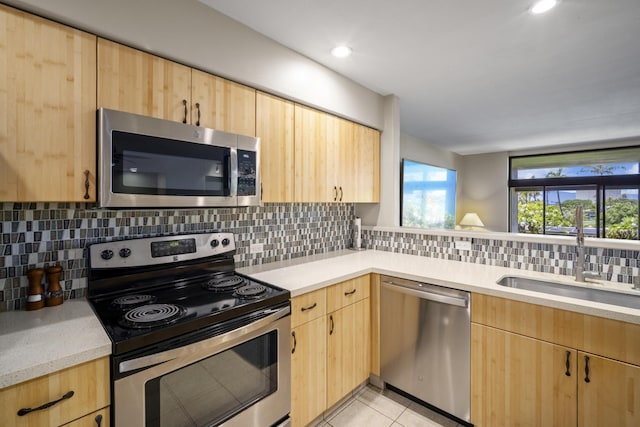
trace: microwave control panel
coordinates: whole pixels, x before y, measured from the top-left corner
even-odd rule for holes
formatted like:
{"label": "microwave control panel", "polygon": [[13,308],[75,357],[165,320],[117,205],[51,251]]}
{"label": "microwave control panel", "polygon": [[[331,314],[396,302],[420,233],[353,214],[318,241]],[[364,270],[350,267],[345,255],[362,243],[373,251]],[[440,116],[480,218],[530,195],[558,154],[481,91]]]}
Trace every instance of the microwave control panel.
{"label": "microwave control panel", "polygon": [[238,167],[238,173],[237,192],[238,196],[255,196],[257,187],[257,154],[255,151],[239,150],[237,151]]}

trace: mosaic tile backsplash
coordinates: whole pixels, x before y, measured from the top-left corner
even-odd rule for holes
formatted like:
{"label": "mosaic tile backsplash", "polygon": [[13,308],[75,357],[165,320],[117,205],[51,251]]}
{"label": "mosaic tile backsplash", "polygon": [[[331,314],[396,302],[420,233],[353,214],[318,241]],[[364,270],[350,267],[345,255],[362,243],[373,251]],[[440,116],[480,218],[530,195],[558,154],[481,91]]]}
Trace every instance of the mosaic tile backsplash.
{"label": "mosaic tile backsplash", "polygon": [[[435,258],[505,267],[570,276],[575,275],[574,262],[576,255],[576,245],[547,244],[495,239],[485,239],[455,236],[406,233],[372,230],[363,230],[363,243],[366,248]],[[585,253],[590,271],[600,271],[603,280],[640,285],[640,251],[603,248],[587,247]],[[455,246],[455,240],[466,240],[472,243],[472,251],[459,251]]]}
{"label": "mosaic tile backsplash", "polygon": [[[61,281],[65,299],[84,297],[87,284],[87,248],[90,244],[114,240],[186,233],[228,231],[236,234],[236,266],[241,267],[283,260],[347,248],[351,245],[351,225],[354,215],[354,204],[266,204],[260,207],[158,210],[111,210],[95,209],[95,205],[79,203],[2,203],[0,213],[0,311],[24,309],[28,284],[25,274],[30,269],[58,264],[64,269]],[[264,251],[259,254],[249,254],[250,243],[264,243]]]}
{"label": "mosaic tile backsplash", "polygon": [[[24,309],[28,285],[25,273],[31,268],[58,264],[63,267],[62,285],[66,299],[84,297],[87,284],[87,246],[93,243],[141,237],[199,232],[228,231],[236,234],[237,251],[235,260],[237,267],[261,264],[343,249],[351,246],[351,225],[356,212],[353,204],[266,204],[261,207],[202,209],[150,210],[97,210],[93,204],[71,203],[0,203],[0,311]],[[363,241],[365,248],[451,260],[509,267],[565,275],[574,275],[575,245],[546,244],[494,239],[484,239],[422,233],[394,232],[363,229]],[[590,247],[586,249],[590,269],[602,268],[603,279],[640,285],[640,251]],[[454,240],[472,240],[472,251],[460,251],[454,248]],[[264,253],[249,254],[251,243],[263,243]]]}

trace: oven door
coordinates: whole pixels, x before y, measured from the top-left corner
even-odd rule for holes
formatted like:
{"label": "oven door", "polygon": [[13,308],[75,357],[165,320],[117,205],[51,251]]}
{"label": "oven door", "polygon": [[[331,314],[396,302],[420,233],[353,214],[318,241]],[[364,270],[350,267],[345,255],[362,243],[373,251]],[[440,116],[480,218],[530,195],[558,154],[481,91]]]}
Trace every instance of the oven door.
{"label": "oven door", "polygon": [[[290,306],[264,310],[262,318],[215,336],[180,347],[125,360],[115,358],[114,368],[117,372],[113,390],[115,427],[132,426],[162,427],[169,426],[260,426],[285,425],[290,409],[290,355],[289,346],[290,324]],[[235,319],[232,324],[243,323],[241,319]],[[250,317],[257,317],[254,312]]]}

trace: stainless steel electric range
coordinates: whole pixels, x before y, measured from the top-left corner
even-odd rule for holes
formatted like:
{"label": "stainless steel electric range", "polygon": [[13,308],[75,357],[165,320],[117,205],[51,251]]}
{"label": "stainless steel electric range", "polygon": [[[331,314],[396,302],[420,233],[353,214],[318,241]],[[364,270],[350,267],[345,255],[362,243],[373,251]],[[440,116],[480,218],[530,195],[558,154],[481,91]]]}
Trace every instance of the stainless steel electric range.
{"label": "stainless steel electric range", "polygon": [[276,426],[289,425],[290,397],[290,292],[238,275],[234,270],[235,241],[232,233],[203,233],[116,241],[91,245],[89,249],[90,264],[88,290],[89,301],[112,341],[111,371],[112,383],[112,418],[115,426]]}

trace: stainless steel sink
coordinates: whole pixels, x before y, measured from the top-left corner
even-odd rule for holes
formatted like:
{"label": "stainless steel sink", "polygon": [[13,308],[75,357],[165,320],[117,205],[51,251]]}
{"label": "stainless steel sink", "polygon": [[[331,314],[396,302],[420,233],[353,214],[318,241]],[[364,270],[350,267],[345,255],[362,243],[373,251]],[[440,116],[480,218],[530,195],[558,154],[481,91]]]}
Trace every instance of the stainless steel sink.
{"label": "stainless steel sink", "polygon": [[513,276],[505,276],[496,282],[502,286],[521,289],[555,295],[620,306],[637,309],[640,309],[640,295],[629,294],[613,291],[582,287],[542,280]]}

